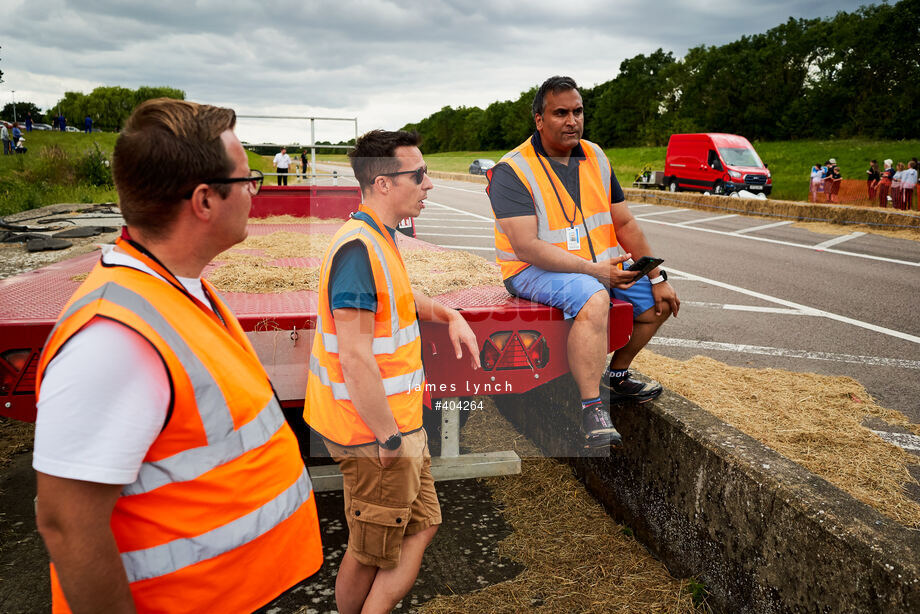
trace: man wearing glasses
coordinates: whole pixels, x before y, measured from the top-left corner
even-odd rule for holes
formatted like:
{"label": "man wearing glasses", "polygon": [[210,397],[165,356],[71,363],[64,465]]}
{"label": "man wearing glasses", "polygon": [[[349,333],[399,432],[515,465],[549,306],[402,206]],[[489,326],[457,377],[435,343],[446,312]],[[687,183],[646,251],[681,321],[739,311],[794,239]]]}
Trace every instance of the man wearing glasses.
{"label": "man wearing glasses", "polygon": [[305,411],[306,422],[323,437],[330,454],[339,463],[344,481],[344,501],[350,539],[336,578],[336,602],[340,613],[390,612],[414,585],[424,552],[442,520],[431,472],[426,433],[421,426],[425,383],[417,318],[446,324],[458,361],[465,348],[474,368],[479,368],[478,346],[473,332],[460,314],[413,290],[396,243],[396,227],[402,218],[419,216],[427,193],[432,187],[415,133],[374,130],[360,137],[349,156],[363,195],[363,205],[335,235],[322,263],[317,326],[309,370]]}
{"label": "man wearing glasses", "polygon": [[252,196],[260,190],[262,175],[249,169],[246,155],[233,130],[236,115],[232,110],[169,99],[155,99],[137,106],[115,144],[113,174],[126,227],[65,307],[44,348],[37,370],[38,407],[33,465],[38,473],[37,523],[52,560],[53,611],[96,612],[251,612],[318,570],[323,560],[315,502],[294,434],[287,425],[266,374],[238,322],[201,273],[213,257],[244,239]]}

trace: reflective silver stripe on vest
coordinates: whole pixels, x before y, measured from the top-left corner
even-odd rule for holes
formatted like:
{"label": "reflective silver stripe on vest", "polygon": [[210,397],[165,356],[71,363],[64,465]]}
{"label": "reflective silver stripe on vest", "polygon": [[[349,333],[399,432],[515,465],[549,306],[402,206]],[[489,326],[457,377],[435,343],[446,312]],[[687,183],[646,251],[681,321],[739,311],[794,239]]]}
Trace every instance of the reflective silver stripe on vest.
{"label": "reflective silver stripe on vest", "polygon": [[[423,385],[425,376],[423,367],[415,371],[388,378],[382,378],[385,396],[409,392]],[[326,368],[320,363],[318,358],[311,354],[309,365],[310,371],[325,386],[332,389],[334,400],[351,400],[346,384],[332,381]]]}
{"label": "reflective silver stripe on vest", "polygon": [[583,140],[582,143],[586,143],[594,150],[598,163],[600,169],[600,173],[607,197],[608,202],[610,201],[611,193],[611,187],[610,178],[611,172],[609,160],[599,146],[592,142]]}
{"label": "reflective silver stripe on vest", "polygon": [[[417,320],[405,328],[399,328],[399,318],[395,298],[395,289],[384,252],[376,236],[363,226],[343,235],[330,249],[328,253],[333,255],[341,245],[355,236],[362,235],[368,238],[374,249],[385,275],[389,296],[391,319],[391,335],[387,337],[374,337],[372,344],[372,352],[376,355],[395,353],[399,348],[412,342],[420,336],[420,331]],[[316,330],[321,331],[323,347],[328,353],[338,353],[338,347],[337,336],[333,333],[327,333],[323,327],[322,314],[318,314]],[[332,258],[327,258],[327,267],[331,265]],[[322,278],[327,279],[325,268],[322,273]]]}
{"label": "reflective silver stripe on vest", "polygon": [[498,259],[502,260],[517,261],[521,260],[512,252],[508,252],[494,248]]}
{"label": "reflective silver stripe on vest", "polygon": [[267,405],[249,422],[241,427],[224,440],[211,443],[207,446],[192,448],[160,460],[142,464],[136,481],[123,489],[122,494],[126,496],[148,492],[167,484],[192,480],[267,443],[285,422],[280,406],[274,395]]}
{"label": "reflective silver stripe on vest", "polygon": [[546,210],[546,205],[543,199],[543,195],[532,169],[521,151],[515,151],[508,154],[507,161],[513,163],[512,166],[520,170],[525,177],[529,186],[534,199],[536,213],[538,224],[538,237],[546,241],[557,243],[565,241],[565,235],[563,230],[561,240],[554,240],[544,239],[544,234],[549,233],[550,231]]}
{"label": "reflective silver stripe on vest", "polygon": [[168,345],[182,365],[192,385],[199,414],[209,443],[218,442],[228,438],[234,431],[233,418],[220,387],[206,368],[181,336],[163,317],[155,307],[141,295],[114,282],[107,282],[74,303],[60,320],[59,324],[88,304],[101,299],[131,311],[149,325]]}
{"label": "reflective silver stripe on vest", "polygon": [[291,516],[311,497],[312,485],[305,468],[299,478],[283,492],[257,509],[226,524],[194,537],[182,538],[154,547],[122,553],[121,558],[130,583],[166,575],[203,561],[222,555],[246,544],[266,533]]}
{"label": "reflective silver stripe on vest", "polygon": [[595,256],[598,262],[609,260],[618,256],[619,254],[619,247],[611,247],[600,253]]}
{"label": "reflective silver stripe on vest", "polygon": [[611,215],[609,211],[603,211],[590,216],[585,219],[585,225],[589,232],[604,226],[609,226],[612,233],[613,229],[613,223]]}
{"label": "reflective silver stripe on vest", "polygon": [[[405,328],[397,330],[395,335],[390,337],[374,337],[372,344],[372,352],[376,355],[395,353],[399,348],[412,342],[420,336],[420,331],[417,320],[409,326]],[[337,335],[324,332],[322,334],[324,347],[328,353],[338,353]],[[323,330],[321,327],[322,322],[321,317],[317,316],[317,330]]]}

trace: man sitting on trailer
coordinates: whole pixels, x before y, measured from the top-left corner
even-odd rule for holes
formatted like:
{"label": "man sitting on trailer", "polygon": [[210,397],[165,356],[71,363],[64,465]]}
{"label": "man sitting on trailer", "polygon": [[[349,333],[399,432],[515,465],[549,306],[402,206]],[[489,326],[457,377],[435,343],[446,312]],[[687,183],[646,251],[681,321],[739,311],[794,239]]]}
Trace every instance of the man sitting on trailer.
{"label": "man sitting on trailer", "polygon": [[321,267],[318,314],[308,378],[305,411],[306,422],[324,438],[326,447],[341,468],[349,542],[336,578],[336,603],[341,614],[390,612],[414,585],[424,552],[442,520],[430,467],[430,457],[422,418],[425,383],[417,318],[446,324],[458,360],[466,347],[474,368],[479,368],[479,353],[475,335],[461,314],[413,290],[396,243],[396,228],[401,219],[419,216],[427,193],[432,187],[416,133],[375,130],[360,137],[349,156],[364,199],[359,211],[335,233]]}
{"label": "man sitting on trailer", "polygon": [[153,99],[136,107],[113,148],[113,175],[126,227],[114,246],[105,246],[101,259],[65,307],[44,348],[37,374],[38,405],[33,465],[37,472],[37,524],[52,560],[51,581],[53,612],[251,612],[318,570],[323,559],[315,500],[295,437],[285,421],[268,377],[239,323],[209,283],[199,277],[212,258],[245,238],[252,197],[261,187],[261,173],[250,171],[245,152],[233,131],[235,111],[173,99]]}
{"label": "man sitting on trailer", "polygon": [[[586,448],[620,444],[620,435],[612,425],[606,400],[600,397],[601,384],[609,393],[609,400],[646,402],[658,397],[663,389],[657,382],[643,383],[631,377],[629,368],[635,355],[645,346],[669,315],[678,313],[680,302],[663,269],[656,268],[638,280],[637,274],[623,269],[623,263],[653,254],[644,235],[628,208],[610,163],[600,147],[581,138],[584,125],[584,106],[573,79],[558,76],[545,80],[535,96],[532,107],[537,131],[490,170],[488,192],[496,220],[495,229],[496,253],[507,289],[514,295],[561,309],[573,321],[567,343],[568,364],[580,393],[583,410],[583,430]],[[630,342],[615,352],[605,371],[604,362],[607,346],[608,314],[611,296],[633,304],[634,324]]]}

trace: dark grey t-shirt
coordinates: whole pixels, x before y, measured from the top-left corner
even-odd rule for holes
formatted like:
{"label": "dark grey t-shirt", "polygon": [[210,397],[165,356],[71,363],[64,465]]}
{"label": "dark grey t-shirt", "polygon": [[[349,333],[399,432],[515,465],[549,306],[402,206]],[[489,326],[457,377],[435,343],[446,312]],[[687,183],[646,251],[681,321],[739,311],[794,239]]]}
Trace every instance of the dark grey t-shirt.
{"label": "dark grey t-shirt", "polygon": [[[494,214],[497,219],[520,216],[535,215],[535,204],[529,191],[508,164],[500,163],[492,169],[492,175],[488,191]],[[579,175],[578,171],[579,165],[586,159],[580,143],[572,150],[568,165],[546,157],[538,132],[532,137],[535,148],[543,157],[544,162],[549,159],[550,169],[555,173],[576,204],[580,205]],[[611,203],[615,204],[625,200],[625,196],[612,168],[611,170]]]}

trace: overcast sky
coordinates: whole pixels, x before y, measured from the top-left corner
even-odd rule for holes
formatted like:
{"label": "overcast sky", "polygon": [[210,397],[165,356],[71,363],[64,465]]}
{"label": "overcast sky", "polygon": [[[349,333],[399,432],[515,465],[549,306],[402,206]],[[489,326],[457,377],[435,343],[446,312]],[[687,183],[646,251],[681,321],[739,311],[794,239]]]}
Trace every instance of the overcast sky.
{"label": "overcast sky", "polygon": [[[745,34],[761,33],[793,17],[831,17],[839,11],[851,11],[868,2],[841,0],[667,0],[663,1],[493,0],[473,2],[454,0],[338,0],[334,2],[299,0],[40,0],[3,0],[0,103],[29,100],[46,110],[68,91],[88,92],[100,85],[129,87],[165,85],[185,90],[187,99],[235,108],[238,114],[357,117],[360,133],[373,128],[396,129],[447,106],[486,106],[495,100],[514,99],[552,74],[568,74],[587,87],[614,78],[621,60],[662,48],[680,58],[691,46],[727,44]],[[244,141],[309,141],[309,124],[304,121],[240,120],[237,131]],[[316,140],[335,140],[354,136],[354,125],[318,121]]]}

